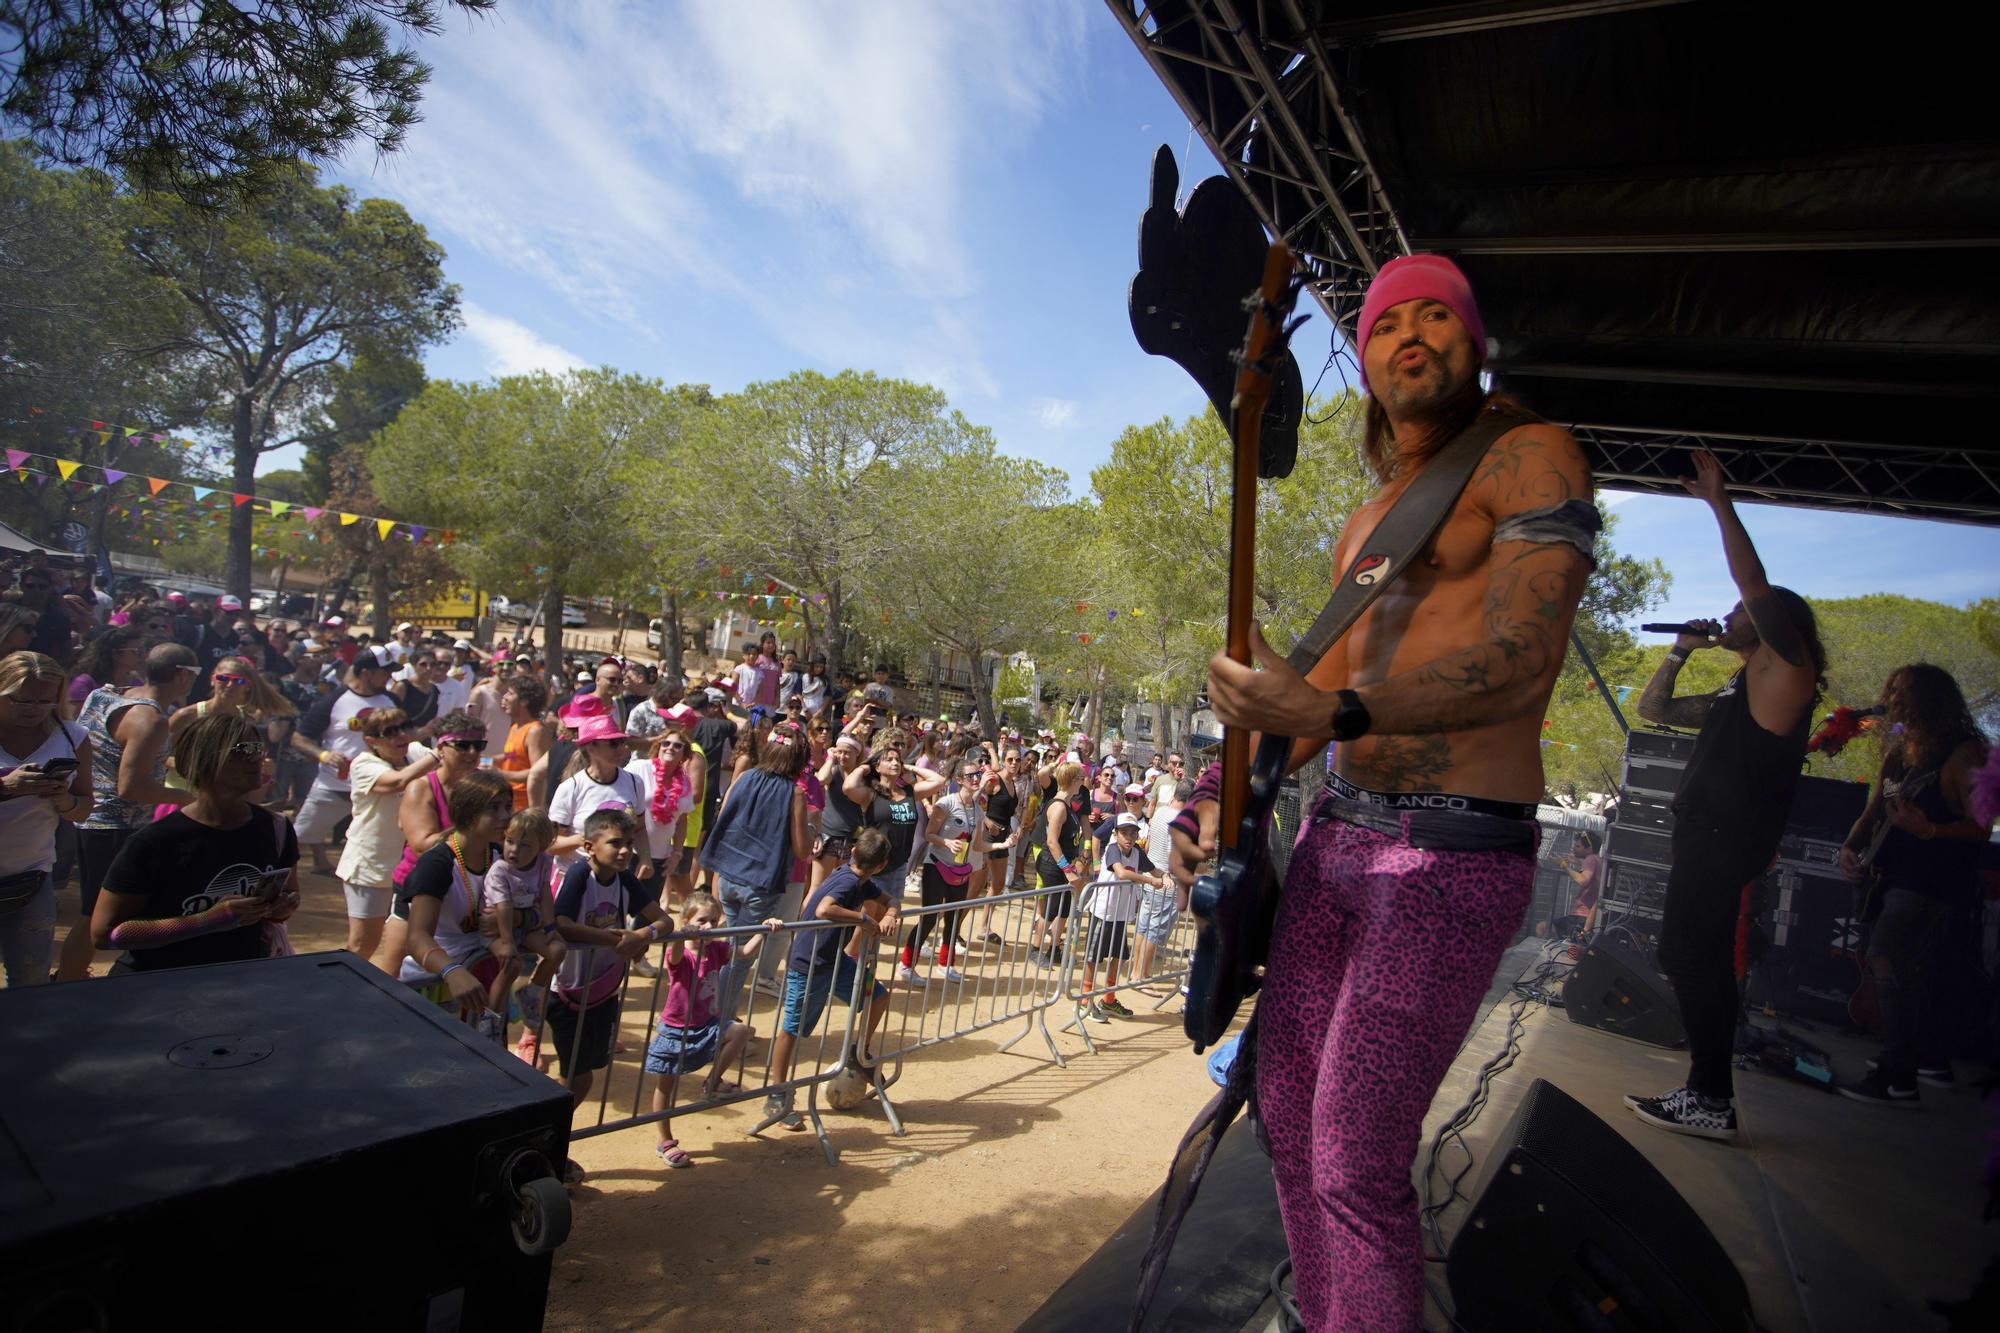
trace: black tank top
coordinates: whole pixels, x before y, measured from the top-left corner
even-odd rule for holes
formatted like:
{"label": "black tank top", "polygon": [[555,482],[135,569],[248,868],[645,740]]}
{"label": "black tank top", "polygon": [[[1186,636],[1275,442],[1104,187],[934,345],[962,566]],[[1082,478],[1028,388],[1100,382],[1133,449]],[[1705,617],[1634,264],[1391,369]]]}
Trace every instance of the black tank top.
{"label": "black tank top", "polygon": [[[1077,859],[1083,818],[1078,805],[1088,801],[1088,794],[1081,792],[1064,803],[1068,812],[1057,835],[1057,844],[1065,860],[1073,861]],[[1064,879],[1064,870],[1047,851],[1046,822],[1051,803],[1038,817],[1043,825],[1035,831],[1035,842],[1039,850],[1036,863],[1038,872],[1045,883],[1058,883]]]}
{"label": "black tank top", "polygon": [[[1876,861],[1884,886],[1905,888],[1930,897],[1964,902],[1976,894],[1983,843],[1940,838],[1924,839],[1892,826],[1888,829]],[[1935,825],[1954,824],[1967,816],[1949,807],[1936,766],[1906,774],[1885,775],[1885,794],[1921,779],[1922,787],[1909,801]],[[1964,742],[1962,738],[1945,751],[1946,760]]]}
{"label": "black tank top", "polygon": [[864,823],[864,816],[860,808],[845,795],[843,784],[844,774],[836,768],[833,781],[825,786],[826,803],[822,813],[820,829],[821,836],[827,838],[849,838]]}
{"label": "black tank top", "polygon": [[1783,735],[1766,730],[1752,717],[1745,670],[1740,669],[1721,690],[1699,734],[1679,785],[1673,808],[1677,815],[1696,815],[1725,825],[1734,844],[1753,850],[1767,846],[1774,851],[1784,826],[1803,763],[1812,710],[1803,708],[1795,725]]}

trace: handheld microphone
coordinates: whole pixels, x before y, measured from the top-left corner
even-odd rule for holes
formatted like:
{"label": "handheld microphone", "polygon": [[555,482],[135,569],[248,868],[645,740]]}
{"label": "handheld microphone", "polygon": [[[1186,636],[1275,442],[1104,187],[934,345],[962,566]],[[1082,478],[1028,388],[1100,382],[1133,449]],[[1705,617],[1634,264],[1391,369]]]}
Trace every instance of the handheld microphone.
{"label": "handheld microphone", "polygon": [[1643,623],[1639,628],[1643,633],[1681,635],[1705,635],[1705,631],[1686,623],[1661,623]]}

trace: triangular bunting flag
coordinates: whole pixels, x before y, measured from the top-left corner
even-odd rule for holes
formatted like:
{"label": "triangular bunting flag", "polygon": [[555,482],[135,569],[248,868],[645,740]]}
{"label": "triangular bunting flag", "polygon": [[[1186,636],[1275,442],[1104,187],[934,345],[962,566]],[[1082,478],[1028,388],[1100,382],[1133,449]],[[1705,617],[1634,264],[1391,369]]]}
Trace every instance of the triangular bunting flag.
{"label": "triangular bunting flag", "polygon": [[115,484],[121,481],[129,474],[120,470],[108,468],[102,468],[106,484]]}
{"label": "triangular bunting flag", "polygon": [[346,526],[352,525],[359,521],[360,516],[352,513],[342,512],[339,515],[341,525]]}
{"label": "triangular bunting flag", "polygon": [[273,500],[269,502],[270,504],[270,512],[274,517],[283,515],[291,506],[288,502]]}
{"label": "triangular bunting flag", "polygon": [[93,431],[99,431],[107,429],[107,423],[100,421],[93,420],[90,424]]}
{"label": "triangular bunting flag", "polygon": [[214,488],[206,488],[198,486],[191,486],[197,501],[205,500],[211,495],[215,493]]}
{"label": "triangular bunting flag", "polygon": [[379,539],[386,540],[396,524],[393,520],[379,518],[375,520],[378,531]]}
{"label": "triangular bunting flag", "polygon": [[56,466],[62,478],[67,481],[80,466],[79,462],[71,460],[56,459]]}
{"label": "triangular bunting flag", "polygon": [[146,479],[152,496],[156,496],[170,483],[169,479],[148,476]]}
{"label": "triangular bunting flag", "polygon": [[304,515],[309,522],[315,521],[326,511],[320,507],[307,506],[303,510]]}
{"label": "triangular bunting flag", "polygon": [[424,526],[420,525],[409,525],[410,537],[413,544],[420,543],[426,530]]}
{"label": "triangular bunting flag", "polygon": [[111,432],[107,430],[96,432],[101,445],[109,446],[108,444]]}
{"label": "triangular bunting flag", "polygon": [[5,454],[8,468],[14,470],[20,470],[32,455],[29,451],[7,448]]}
{"label": "triangular bunting flag", "polygon": [[252,498],[250,494],[232,492],[232,503],[234,507],[240,507],[249,502]]}

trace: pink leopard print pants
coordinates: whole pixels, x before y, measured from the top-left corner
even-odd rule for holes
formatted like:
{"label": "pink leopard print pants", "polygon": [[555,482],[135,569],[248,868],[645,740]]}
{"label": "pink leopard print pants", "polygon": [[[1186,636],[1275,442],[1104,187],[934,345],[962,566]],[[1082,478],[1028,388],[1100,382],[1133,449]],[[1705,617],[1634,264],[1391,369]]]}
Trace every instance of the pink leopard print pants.
{"label": "pink leopard print pants", "polygon": [[1408,846],[1409,815],[1401,837],[1330,819],[1309,825],[1292,857],[1259,1006],[1256,1096],[1270,1145],[1299,1310],[1309,1329],[1409,1333],[1422,1327],[1423,1261],[1412,1172],[1424,1116],[1532,894],[1533,852],[1432,850]]}

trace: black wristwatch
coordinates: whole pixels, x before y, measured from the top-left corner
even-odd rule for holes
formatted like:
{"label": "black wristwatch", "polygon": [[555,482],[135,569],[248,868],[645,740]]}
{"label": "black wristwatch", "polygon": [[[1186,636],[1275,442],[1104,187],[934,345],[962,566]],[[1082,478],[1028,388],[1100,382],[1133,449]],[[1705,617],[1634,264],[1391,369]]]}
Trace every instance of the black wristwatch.
{"label": "black wristwatch", "polygon": [[1331,722],[1331,735],[1336,742],[1345,742],[1359,738],[1367,733],[1371,725],[1370,714],[1356,692],[1351,689],[1342,689],[1336,692],[1336,703]]}

